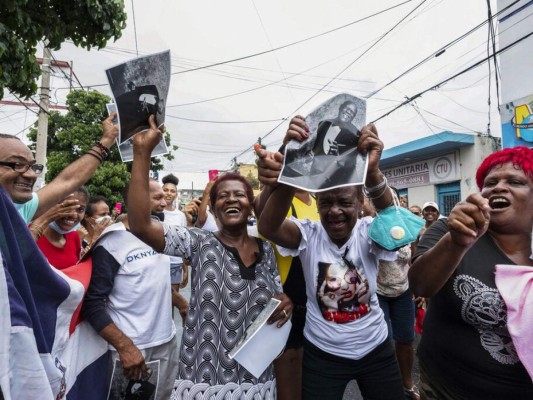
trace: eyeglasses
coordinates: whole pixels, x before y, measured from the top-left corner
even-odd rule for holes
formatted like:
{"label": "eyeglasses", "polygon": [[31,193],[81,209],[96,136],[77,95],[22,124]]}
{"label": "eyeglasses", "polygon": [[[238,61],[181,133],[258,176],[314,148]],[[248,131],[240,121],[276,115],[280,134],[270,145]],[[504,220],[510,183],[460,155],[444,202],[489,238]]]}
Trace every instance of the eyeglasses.
{"label": "eyeglasses", "polygon": [[420,216],[421,214],[421,212],[410,211],[415,215]]}
{"label": "eyeglasses", "polygon": [[0,165],[9,167],[13,169],[13,170],[17,172],[24,173],[31,169],[34,173],[38,175],[42,173],[45,167],[41,164],[33,164],[14,162],[10,162],[0,161]]}

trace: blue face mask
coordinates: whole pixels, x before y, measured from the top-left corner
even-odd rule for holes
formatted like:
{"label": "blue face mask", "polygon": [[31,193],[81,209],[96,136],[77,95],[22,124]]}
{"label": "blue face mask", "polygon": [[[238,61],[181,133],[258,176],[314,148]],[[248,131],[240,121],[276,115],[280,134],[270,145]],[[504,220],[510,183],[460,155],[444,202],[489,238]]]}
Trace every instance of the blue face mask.
{"label": "blue face mask", "polygon": [[55,221],[51,222],[48,226],[60,234],[64,235],[65,234],[75,231],[77,231],[81,226],[81,224],[79,223],[69,230],[65,230],[59,227]]}

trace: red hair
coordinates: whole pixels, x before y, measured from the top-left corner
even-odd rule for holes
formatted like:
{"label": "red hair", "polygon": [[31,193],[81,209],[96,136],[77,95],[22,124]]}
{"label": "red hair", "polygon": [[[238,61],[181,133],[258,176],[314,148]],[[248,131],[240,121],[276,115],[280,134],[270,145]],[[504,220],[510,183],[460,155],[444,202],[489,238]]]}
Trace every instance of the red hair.
{"label": "red hair", "polygon": [[478,168],[476,175],[476,182],[480,191],[482,189],[484,181],[486,177],[494,167],[508,163],[512,163],[515,168],[522,170],[531,179],[533,179],[533,149],[525,146],[519,146],[511,148],[507,148],[491,154],[486,158],[484,160]]}

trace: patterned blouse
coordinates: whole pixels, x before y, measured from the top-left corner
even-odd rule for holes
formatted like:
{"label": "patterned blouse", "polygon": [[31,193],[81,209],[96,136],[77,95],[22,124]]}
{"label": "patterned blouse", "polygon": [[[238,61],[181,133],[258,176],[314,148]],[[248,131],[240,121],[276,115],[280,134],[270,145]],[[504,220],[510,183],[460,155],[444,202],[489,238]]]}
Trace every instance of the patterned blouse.
{"label": "patterned blouse", "polygon": [[236,398],[271,399],[275,398],[275,379],[272,365],[267,368],[260,377],[256,378],[228,355],[245,331],[246,327],[250,325],[272,297],[282,292],[280,280],[272,247],[268,242],[257,239],[260,251],[254,264],[248,267],[244,266],[236,249],[225,245],[216,238],[213,233],[199,229],[174,226],[163,224],[166,243],[164,253],[189,259],[191,268],[191,290],[190,307],[185,323],[182,340],[178,380],[171,399]]}

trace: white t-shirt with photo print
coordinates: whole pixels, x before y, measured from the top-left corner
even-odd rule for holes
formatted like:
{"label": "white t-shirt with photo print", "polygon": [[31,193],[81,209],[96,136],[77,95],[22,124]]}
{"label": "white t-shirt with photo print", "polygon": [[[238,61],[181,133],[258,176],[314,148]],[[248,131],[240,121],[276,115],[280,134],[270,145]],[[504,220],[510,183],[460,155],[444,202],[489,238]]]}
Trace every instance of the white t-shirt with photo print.
{"label": "white t-shirt with photo print", "polygon": [[369,238],[368,233],[372,219],[364,218],[358,221],[348,241],[340,248],[332,242],[320,222],[314,222],[306,219],[300,220],[291,218],[298,226],[303,237],[298,249],[289,249],[278,247],[280,254],[284,256],[299,256],[302,262],[306,286],[307,300],[307,315],[304,333],[306,339],[325,352],[341,357],[358,360],[368,354],[388,337],[387,327],[376,294],[378,267],[378,259],[393,260],[396,254],[378,248]]}

